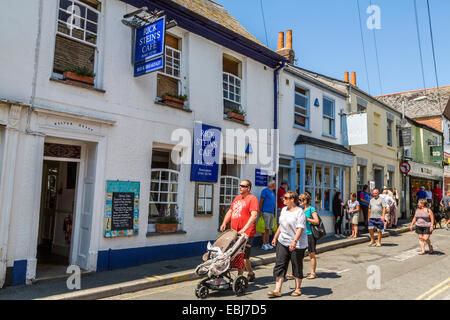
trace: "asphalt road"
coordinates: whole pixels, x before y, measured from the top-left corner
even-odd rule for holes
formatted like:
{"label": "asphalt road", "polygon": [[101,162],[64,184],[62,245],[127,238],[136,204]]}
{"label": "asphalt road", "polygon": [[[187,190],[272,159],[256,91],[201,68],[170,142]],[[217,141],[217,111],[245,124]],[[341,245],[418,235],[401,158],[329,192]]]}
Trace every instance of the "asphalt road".
{"label": "asphalt road", "polygon": [[[294,280],[289,280],[284,283],[282,290],[283,296],[275,299],[280,300],[334,299],[339,300],[409,300],[413,299],[426,300],[450,300],[450,231],[440,229],[435,231],[431,237],[435,253],[420,256],[418,238],[415,232],[409,232],[383,239],[381,247],[368,247],[366,243],[345,248],[331,251],[318,255],[318,266],[317,270],[318,278],[311,280],[304,279],[302,285],[303,296],[291,298],[290,294],[295,288]],[[104,300],[196,300],[194,291],[199,281],[190,281],[112,297]],[[207,300],[257,300],[268,299],[267,292],[274,289],[273,264],[255,268],[257,278],[254,283],[250,283],[246,295],[237,298],[232,291],[211,291]],[[305,258],[303,271],[305,276],[310,270],[309,258]]]}

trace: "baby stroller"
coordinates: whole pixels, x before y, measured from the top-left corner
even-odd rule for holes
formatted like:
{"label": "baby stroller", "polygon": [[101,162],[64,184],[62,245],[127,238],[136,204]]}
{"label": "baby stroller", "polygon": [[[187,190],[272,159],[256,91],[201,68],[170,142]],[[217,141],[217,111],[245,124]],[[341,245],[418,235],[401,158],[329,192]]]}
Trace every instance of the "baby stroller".
{"label": "baby stroller", "polygon": [[209,242],[207,248],[208,252],[203,255],[203,263],[198,266],[195,271],[197,275],[202,276],[207,275],[207,278],[201,281],[195,290],[196,297],[203,299],[209,296],[209,290],[233,290],[237,296],[244,295],[248,286],[248,280],[244,275],[237,276],[234,280],[231,275],[232,261],[237,257],[242,257],[248,238],[246,234],[239,236],[235,230],[227,230],[220,235],[216,240],[212,246]]}

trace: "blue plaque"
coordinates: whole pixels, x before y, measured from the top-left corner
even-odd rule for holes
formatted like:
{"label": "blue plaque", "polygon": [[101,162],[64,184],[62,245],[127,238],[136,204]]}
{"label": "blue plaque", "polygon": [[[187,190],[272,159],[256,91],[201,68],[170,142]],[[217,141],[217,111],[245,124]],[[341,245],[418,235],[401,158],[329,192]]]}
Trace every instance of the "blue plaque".
{"label": "blue plaque", "polygon": [[193,148],[192,155],[191,172],[190,181],[209,182],[217,183],[218,179],[218,175],[220,155],[221,128],[211,126],[203,124],[200,122],[196,122],[194,128]]}
{"label": "blue plaque", "polygon": [[261,171],[261,169],[255,169],[255,186],[267,186],[268,180],[268,175],[263,174]]}

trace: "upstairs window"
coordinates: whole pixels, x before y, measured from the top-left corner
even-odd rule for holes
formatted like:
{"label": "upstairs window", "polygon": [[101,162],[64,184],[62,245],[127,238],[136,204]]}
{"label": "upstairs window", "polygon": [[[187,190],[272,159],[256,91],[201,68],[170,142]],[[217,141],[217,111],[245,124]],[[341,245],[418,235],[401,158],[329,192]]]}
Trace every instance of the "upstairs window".
{"label": "upstairs window", "polygon": [[157,78],[157,96],[161,98],[163,96],[167,94],[176,95],[181,94],[181,39],[176,38],[176,37],[166,33],[165,44],[165,64],[164,71],[158,73]]}
{"label": "upstairs window", "polygon": [[306,89],[299,86],[295,86],[295,104],[294,109],[295,125],[299,126],[306,129],[309,129],[309,91]]}
{"label": "upstairs window", "polygon": [[241,98],[242,95],[241,90],[242,79],[241,70],[241,62],[236,59],[232,57],[227,55],[223,55],[223,90],[224,112],[226,114],[231,111],[236,110],[242,111]]}
{"label": "upstairs window", "polygon": [[335,101],[331,99],[324,97],[323,98],[323,134],[334,137],[335,133]]}
{"label": "upstairs window", "polygon": [[83,69],[94,75],[95,71],[95,62],[98,49],[97,47],[98,29],[100,17],[100,2],[95,0],[59,0],[59,4],[57,22],[57,32],[56,36],[53,69],[54,76],[58,78],[62,78],[62,74],[66,71],[76,69]]}
{"label": "upstairs window", "polygon": [[387,145],[390,147],[394,146],[393,145],[393,138],[392,131],[393,121],[388,119],[387,122]]}

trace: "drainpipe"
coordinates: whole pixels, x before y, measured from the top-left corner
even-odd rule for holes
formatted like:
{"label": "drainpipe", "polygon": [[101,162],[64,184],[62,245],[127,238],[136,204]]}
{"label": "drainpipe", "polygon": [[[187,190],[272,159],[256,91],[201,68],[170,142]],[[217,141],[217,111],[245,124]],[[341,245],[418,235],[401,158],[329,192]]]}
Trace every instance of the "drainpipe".
{"label": "drainpipe", "polygon": [[[277,132],[278,126],[278,72],[285,67],[285,60],[283,59],[281,65],[274,70],[274,128],[275,132],[274,143],[274,150],[278,150],[278,130]],[[278,152],[273,154],[275,159],[274,158],[275,163],[274,164],[275,169],[279,166],[275,165],[279,162]],[[276,182],[275,180],[276,184],[275,194],[277,194],[278,188],[279,177],[278,176],[278,172],[275,172]],[[276,198],[275,214],[275,218],[277,218],[278,202]]]}

